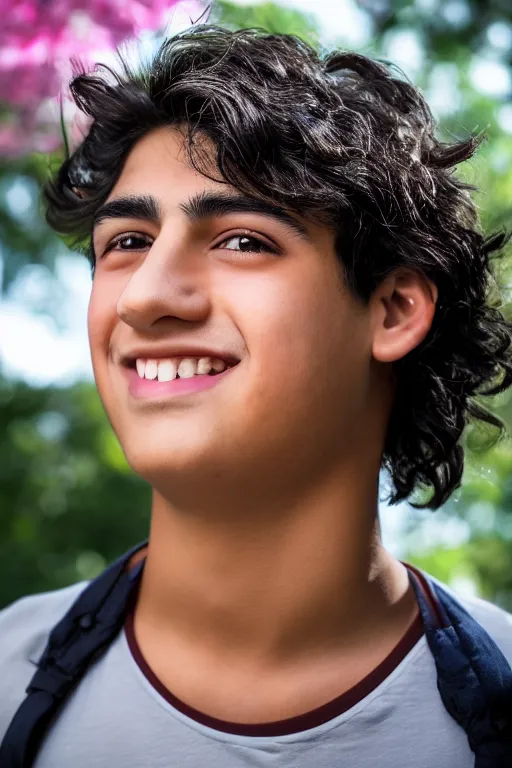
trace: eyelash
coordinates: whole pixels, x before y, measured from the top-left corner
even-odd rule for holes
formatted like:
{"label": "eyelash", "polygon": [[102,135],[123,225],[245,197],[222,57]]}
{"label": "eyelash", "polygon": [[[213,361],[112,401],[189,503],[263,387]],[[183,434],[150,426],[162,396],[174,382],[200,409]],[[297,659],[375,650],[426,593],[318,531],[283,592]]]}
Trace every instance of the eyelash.
{"label": "eyelash", "polygon": [[[103,256],[104,256],[111,251],[124,240],[130,239],[131,238],[137,240],[143,241],[147,246],[147,244],[151,245],[149,239],[145,236],[139,233],[134,232],[132,233],[128,232],[121,235],[115,238],[109,243],[104,251]],[[139,250],[136,248],[132,248],[130,249],[120,249],[123,250]]]}
{"label": "eyelash", "polygon": [[258,250],[252,250],[246,251],[234,249],[225,249],[237,253],[252,253],[265,252],[274,254],[278,254],[279,250],[276,246],[272,246],[266,241],[249,232],[239,232],[231,234],[219,243],[217,244],[216,248],[221,248],[226,243],[235,239],[244,239],[249,240],[258,245]]}
{"label": "eyelash", "polygon": [[[270,244],[254,235],[246,232],[242,233],[234,233],[225,238],[215,247],[219,248],[233,239],[246,239],[258,244],[258,248],[265,252],[276,254],[279,252],[278,247],[272,247]],[[132,238],[132,239],[142,241],[147,245],[151,245],[149,238],[139,233],[134,232],[132,233],[125,233],[113,239],[107,246],[102,256],[104,256],[125,240]],[[253,250],[245,251],[237,249],[225,249],[237,253],[257,253],[261,250]],[[122,251],[140,250],[136,248],[131,248],[125,249],[121,248]]]}

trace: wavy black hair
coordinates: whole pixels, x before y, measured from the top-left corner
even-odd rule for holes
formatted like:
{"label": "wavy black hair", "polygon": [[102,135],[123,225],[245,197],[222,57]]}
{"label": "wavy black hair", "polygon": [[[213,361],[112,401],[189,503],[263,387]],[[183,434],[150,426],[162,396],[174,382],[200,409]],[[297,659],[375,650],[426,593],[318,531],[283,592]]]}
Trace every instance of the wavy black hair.
{"label": "wavy black hair", "polygon": [[484,238],[466,185],[452,173],[456,165],[472,156],[480,140],[474,136],[447,145],[436,138],[433,117],[421,93],[393,67],[352,52],[335,51],[323,56],[295,36],[268,34],[258,30],[232,31],[204,24],[165,41],[152,59],[135,68],[120,57],[121,71],[99,65],[94,72],[77,74],[70,86],[76,105],[93,120],[87,138],[64,162],[43,190],[47,219],[54,229],[89,244],[93,214],[109,195],[135,142],[154,128],[170,125],[185,126],[190,163],[200,172],[211,176],[211,160],[205,155],[201,138],[207,136],[215,147],[218,178],[247,194],[274,201],[302,216],[334,228],[342,274],[351,290],[365,303],[387,274],[401,266],[422,272],[438,286],[439,296],[432,328],[422,343],[395,364],[396,394],[383,451],[383,465],[390,473],[394,486],[389,501],[396,504],[418,489],[430,489],[430,499],[418,505],[437,509],[461,483],[464,460],[461,436],[471,417],[503,430],[502,422],[474,397],[499,393],[512,383],[512,325],[487,300],[491,254],[500,250],[508,238],[503,232]]}

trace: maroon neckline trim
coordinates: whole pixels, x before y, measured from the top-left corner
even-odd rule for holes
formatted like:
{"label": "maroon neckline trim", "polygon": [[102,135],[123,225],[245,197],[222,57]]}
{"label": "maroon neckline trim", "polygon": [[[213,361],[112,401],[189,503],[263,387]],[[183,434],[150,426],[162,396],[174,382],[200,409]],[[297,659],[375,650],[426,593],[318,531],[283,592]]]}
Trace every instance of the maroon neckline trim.
{"label": "maroon neckline trim", "polygon": [[195,721],[214,730],[241,736],[264,737],[272,737],[293,734],[316,727],[344,713],[361,701],[380,685],[395,670],[424,634],[424,628],[419,608],[416,618],[391,652],[378,666],[357,684],[339,696],[323,705],[303,714],[277,721],[253,724],[235,723],[209,716],[190,706],[174,695],[160,680],[148,665],[140,649],[134,633],[134,600],[125,620],[125,633],[130,652],[141,671],[152,686],[166,701],[183,714]]}

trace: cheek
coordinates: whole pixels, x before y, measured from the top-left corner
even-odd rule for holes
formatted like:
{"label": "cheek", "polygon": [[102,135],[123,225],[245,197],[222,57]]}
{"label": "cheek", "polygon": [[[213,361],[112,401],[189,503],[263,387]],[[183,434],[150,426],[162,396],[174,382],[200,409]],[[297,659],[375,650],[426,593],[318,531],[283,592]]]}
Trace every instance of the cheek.
{"label": "cheek", "polygon": [[265,351],[265,356],[270,358],[276,363],[291,365],[293,370],[306,369],[312,359],[319,363],[331,359],[336,347],[342,348],[350,342],[355,329],[350,319],[351,309],[340,290],[321,274],[298,274],[292,279],[288,276],[256,286],[252,285],[242,298],[240,306],[244,308],[244,314],[251,323],[251,331],[248,335],[248,344],[255,340]]}
{"label": "cheek", "polygon": [[106,286],[102,281],[93,282],[89,303],[87,317],[89,341],[93,365],[96,377],[101,371],[102,365],[106,365],[110,340],[117,316],[114,286]]}
{"label": "cheek", "polygon": [[270,279],[257,285],[253,281],[250,290],[239,292],[241,327],[248,345],[251,368],[255,376],[257,396],[277,401],[287,409],[293,405],[305,408],[319,408],[319,402],[328,398],[331,402],[344,396],[352,380],[350,373],[362,372],[367,353],[368,340],[364,317],[356,306],[353,298],[346,296],[332,275],[318,271],[300,275],[297,270],[295,275],[288,274],[279,280]]}
{"label": "cheek", "polygon": [[[253,455],[266,456],[269,463],[280,462],[285,476],[287,471],[293,472],[298,482],[315,467],[324,472],[329,457],[339,457],[347,444],[353,445],[353,438],[364,416],[367,403],[366,371],[368,366],[367,333],[364,318],[357,314],[339,291],[321,281],[310,279],[293,286],[288,279],[285,290],[267,289],[264,298],[245,305],[244,317],[250,325],[240,323],[249,350],[248,387],[240,389],[233,412],[236,418],[242,417],[243,436],[250,435]],[[247,449],[241,439],[240,455]]]}

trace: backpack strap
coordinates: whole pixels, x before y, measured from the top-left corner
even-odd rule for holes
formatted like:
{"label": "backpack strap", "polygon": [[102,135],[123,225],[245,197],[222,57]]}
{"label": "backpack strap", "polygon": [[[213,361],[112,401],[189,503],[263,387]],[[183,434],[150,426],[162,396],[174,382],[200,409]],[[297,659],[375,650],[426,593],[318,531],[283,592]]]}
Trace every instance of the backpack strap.
{"label": "backpack strap", "polygon": [[0,767],[5,768],[28,768],[32,766],[46,730],[66,698],[84,675],[91,662],[105,650],[122,628],[128,603],[138,583],[144,564],[144,560],[129,572],[127,568],[133,555],[146,546],[147,542],[143,542],[124,554],[86,587],[66,614],[52,630],[46,647],[37,665],[37,669],[26,690],[27,695],[14,716],[0,746]]}
{"label": "backpack strap", "polygon": [[425,574],[408,565],[410,580],[415,590],[424,624],[427,642],[435,660],[438,678],[437,684],[445,708],[466,732],[470,746],[475,755],[475,768],[512,768],[512,669],[501,651],[486,631],[453,595]]}

